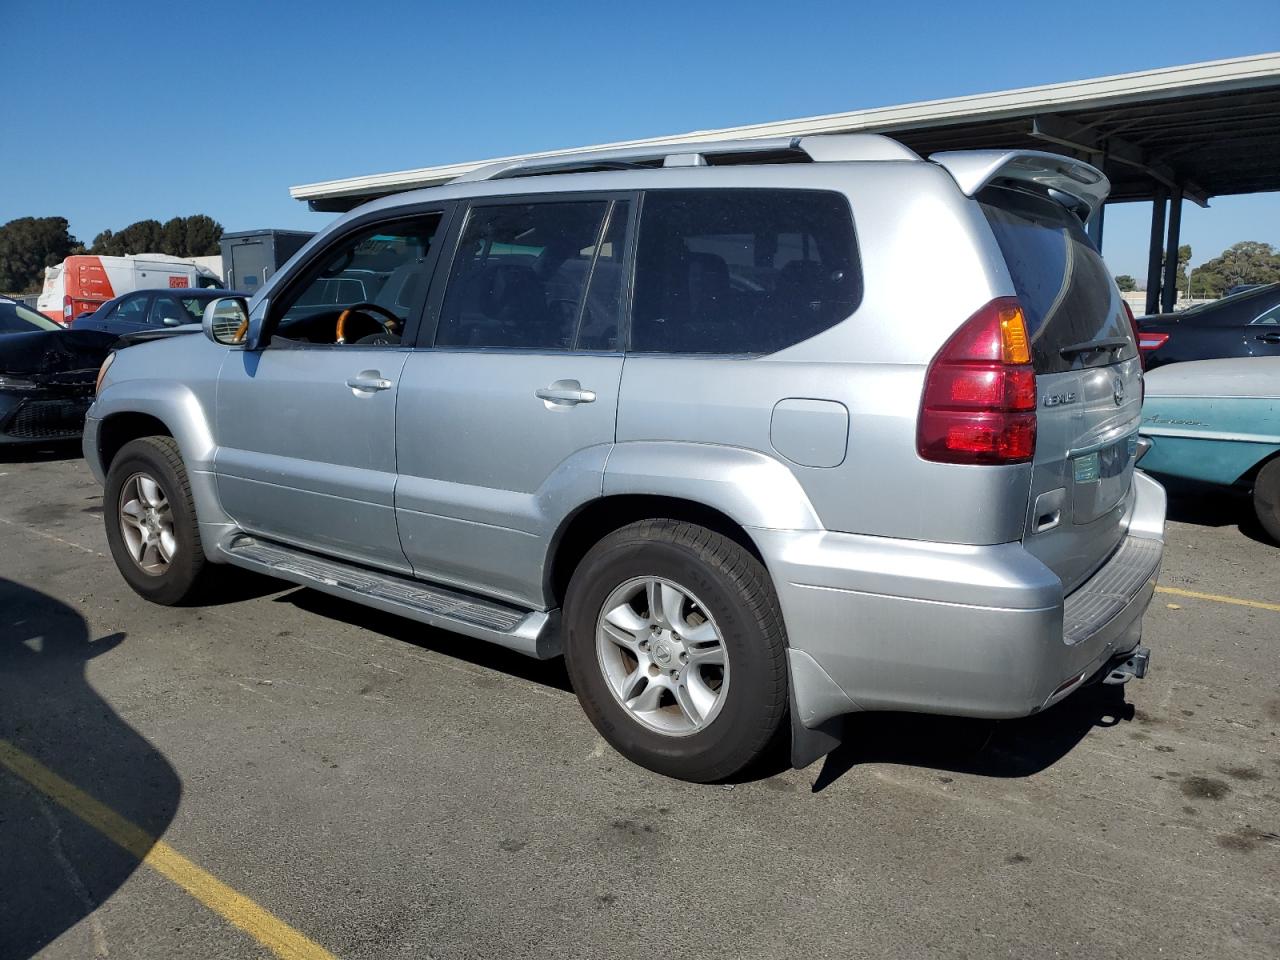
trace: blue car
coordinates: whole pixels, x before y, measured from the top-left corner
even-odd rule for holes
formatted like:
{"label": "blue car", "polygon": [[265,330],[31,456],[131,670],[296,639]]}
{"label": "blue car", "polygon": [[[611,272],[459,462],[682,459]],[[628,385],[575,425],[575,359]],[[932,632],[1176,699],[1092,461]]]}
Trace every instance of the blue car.
{"label": "blue car", "polygon": [[1140,465],[1144,470],[1162,475],[1252,491],[1253,506],[1261,524],[1271,538],[1280,544],[1280,356],[1206,360],[1174,364],[1148,372],[1140,432],[1151,444]]}
{"label": "blue car", "polygon": [[94,312],[77,317],[70,326],[75,330],[94,330],[122,336],[163,330],[201,323],[205,305],[212,300],[227,296],[249,296],[241,292],[218,289],[183,288],[143,290],[127,293],[105,303]]}

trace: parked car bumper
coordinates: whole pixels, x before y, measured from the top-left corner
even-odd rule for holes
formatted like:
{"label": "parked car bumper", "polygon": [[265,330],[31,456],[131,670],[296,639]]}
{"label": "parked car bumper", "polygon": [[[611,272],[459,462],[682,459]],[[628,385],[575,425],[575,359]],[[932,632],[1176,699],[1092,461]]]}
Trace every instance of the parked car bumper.
{"label": "parked car bumper", "polygon": [[65,390],[53,389],[47,390],[37,389],[17,391],[0,391],[0,444],[26,444],[70,440],[80,436],[85,412],[91,403],[91,397],[70,395]]}
{"label": "parked car bumper", "polygon": [[861,710],[898,710],[997,718],[1034,714],[1083,686],[1119,655],[1133,650],[1141,640],[1142,617],[1152,597],[1163,551],[1165,493],[1159,484],[1139,471],[1126,535],[1108,561],[1086,582],[1065,597],[1060,579],[1017,542],[984,546],[928,543],[818,531],[753,531],[776,584],[788,632],[795,707],[800,723],[813,729],[832,717]]}
{"label": "parked car bumper", "polygon": [[82,439],[82,450],[85,461],[93,477],[100,487],[105,487],[106,476],[99,454],[99,437],[102,420],[86,414],[83,428]]}

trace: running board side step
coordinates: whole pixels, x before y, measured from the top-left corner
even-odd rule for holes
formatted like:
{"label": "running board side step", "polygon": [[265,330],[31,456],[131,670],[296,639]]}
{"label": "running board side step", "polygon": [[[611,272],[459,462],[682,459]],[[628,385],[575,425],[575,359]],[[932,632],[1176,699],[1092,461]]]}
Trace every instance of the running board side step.
{"label": "running board side step", "polygon": [[491,642],[541,660],[560,655],[559,612],[528,610],[443,587],[317,555],[291,547],[240,534],[218,552],[233,564],[436,627]]}

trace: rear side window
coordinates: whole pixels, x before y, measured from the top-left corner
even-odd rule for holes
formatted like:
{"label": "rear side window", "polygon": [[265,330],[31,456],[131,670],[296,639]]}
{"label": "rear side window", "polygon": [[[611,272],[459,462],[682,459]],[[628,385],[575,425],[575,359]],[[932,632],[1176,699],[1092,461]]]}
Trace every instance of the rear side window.
{"label": "rear side window", "polygon": [[632,312],[631,350],[639,352],[714,354],[765,354],[796,344],[844,320],[855,310],[862,292],[850,208],[844,196],[823,190],[665,190],[645,194],[641,215]]}
{"label": "rear side window", "polygon": [[473,207],[468,214],[449,275],[436,338],[436,346],[508,348],[560,351],[573,349],[583,312],[584,294],[599,249],[604,247],[603,233],[612,204],[604,199],[560,202],[522,203]]}
{"label": "rear side window", "polygon": [[[1033,364],[1038,374],[1051,374],[1089,366],[1103,365],[1136,356],[1137,350],[1120,295],[1103,260],[1086,235],[1080,221],[1064,207],[1048,199],[1015,190],[992,188],[983,191],[978,198],[1004,257],[1025,315],[1031,342]],[[1081,349],[1093,343],[1102,347],[1110,343],[1113,349]]]}

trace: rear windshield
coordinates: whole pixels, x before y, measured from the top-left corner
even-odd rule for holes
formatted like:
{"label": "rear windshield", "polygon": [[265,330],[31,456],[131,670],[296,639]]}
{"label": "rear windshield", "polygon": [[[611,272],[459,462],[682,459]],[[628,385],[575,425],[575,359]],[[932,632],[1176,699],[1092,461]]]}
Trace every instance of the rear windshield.
{"label": "rear windshield", "polygon": [[[1028,324],[1036,373],[1047,374],[1112,363],[1135,356],[1137,351],[1123,301],[1102,258],[1088,238],[1078,218],[1062,206],[1046,198],[1015,190],[989,187],[978,198],[1005,259]],[[1108,342],[1124,345],[1114,349],[1078,349]]]}

